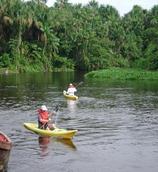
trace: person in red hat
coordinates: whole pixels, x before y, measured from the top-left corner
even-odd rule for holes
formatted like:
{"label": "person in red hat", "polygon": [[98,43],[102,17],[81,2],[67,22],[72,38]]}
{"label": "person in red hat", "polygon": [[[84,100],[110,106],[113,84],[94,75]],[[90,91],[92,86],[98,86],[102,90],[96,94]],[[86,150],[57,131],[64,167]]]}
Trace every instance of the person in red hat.
{"label": "person in red hat", "polygon": [[67,90],[67,94],[72,95],[73,96],[76,91],[77,93],[77,90],[75,86],[71,83],[70,83]]}

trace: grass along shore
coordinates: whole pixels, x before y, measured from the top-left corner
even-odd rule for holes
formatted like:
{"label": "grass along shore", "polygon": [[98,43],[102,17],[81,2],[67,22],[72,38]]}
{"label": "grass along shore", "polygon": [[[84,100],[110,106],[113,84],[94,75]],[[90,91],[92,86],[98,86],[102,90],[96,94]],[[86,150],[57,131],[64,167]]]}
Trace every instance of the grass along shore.
{"label": "grass along shore", "polygon": [[84,75],[85,79],[96,80],[104,80],[108,79],[117,80],[158,80],[158,71],[148,71],[136,69],[131,69],[115,68],[111,68],[107,69],[95,71],[90,72]]}
{"label": "grass along shore", "polygon": [[41,70],[37,70],[32,68],[29,69],[28,67],[28,70],[24,71],[19,71],[13,68],[13,69],[4,68],[0,68],[0,75],[3,74],[11,74],[15,73],[13,74],[17,73],[15,74],[22,73],[28,73],[43,72],[73,72],[74,70],[73,69],[65,68],[54,68],[50,71]]}

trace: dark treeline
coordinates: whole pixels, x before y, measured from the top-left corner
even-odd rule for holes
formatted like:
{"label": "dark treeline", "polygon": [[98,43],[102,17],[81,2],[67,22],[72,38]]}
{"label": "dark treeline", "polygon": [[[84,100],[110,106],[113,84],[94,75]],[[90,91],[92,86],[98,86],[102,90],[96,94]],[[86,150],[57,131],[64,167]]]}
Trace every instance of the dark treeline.
{"label": "dark treeline", "polygon": [[74,5],[69,3],[68,0],[58,0],[55,2],[53,7],[47,7],[44,0],[35,0],[24,2],[20,0],[0,0],[0,67],[12,69],[19,71],[41,71],[50,71],[56,68],[68,69],[91,70],[104,69],[110,67],[140,68],[150,70],[158,70],[158,5],[147,11],[136,5],[131,11],[122,17],[114,7],[110,6],[99,5],[95,0],[90,1],[87,5],[83,6],[80,4]]}

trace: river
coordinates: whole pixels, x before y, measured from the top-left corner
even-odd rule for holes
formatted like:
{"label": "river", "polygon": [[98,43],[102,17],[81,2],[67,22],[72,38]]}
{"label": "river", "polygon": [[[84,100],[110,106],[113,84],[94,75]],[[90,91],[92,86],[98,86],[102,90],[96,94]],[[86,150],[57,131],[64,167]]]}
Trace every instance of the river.
{"label": "river", "polygon": [[[62,72],[54,73],[15,74],[3,75],[0,76],[0,129],[8,135],[13,142],[13,145],[8,165],[8,172],[89,172],[158,172],[158,166],[157,164],[158,160],[158,81],[115,81],[93,82],[84,81],[82,73]],[[71,141],[52,138],[42,138],[37,135],[32,133],[23,127],[23,122],[37,122],[37,109],[44,103],[50,111],[54,110],[56,105],[61,105],[55,119],[56,125],[61,128],[73,128],[78,130],[78,132]],[[66,100],[63,96],[62,92],[70,82],[78,84],[81,80],[85,82],[77,88],[78,92],[79,100],[75,101]]]}

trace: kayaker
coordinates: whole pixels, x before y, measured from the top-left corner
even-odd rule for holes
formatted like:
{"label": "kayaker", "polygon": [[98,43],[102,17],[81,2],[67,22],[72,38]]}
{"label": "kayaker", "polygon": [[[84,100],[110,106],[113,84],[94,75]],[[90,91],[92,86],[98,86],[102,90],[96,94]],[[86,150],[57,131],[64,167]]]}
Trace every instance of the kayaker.
{"label": "kayaker", "polygon": [[48,110],[46,106],[44,105],[43,104],[39,110],[38,108],[38,128],[43,129],[54,129],[55,128],[55,124],[50,124],[49,121],[51,121],[51,118],[54,113],[52,112],[53,113],[48,112]]}
{"label": "kayaker", "polygon": [[75,86],[71,83],[70,83],[67,90],[67,94],[74,96],[74,93],[78,91],[77,90]]}

